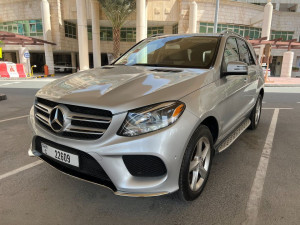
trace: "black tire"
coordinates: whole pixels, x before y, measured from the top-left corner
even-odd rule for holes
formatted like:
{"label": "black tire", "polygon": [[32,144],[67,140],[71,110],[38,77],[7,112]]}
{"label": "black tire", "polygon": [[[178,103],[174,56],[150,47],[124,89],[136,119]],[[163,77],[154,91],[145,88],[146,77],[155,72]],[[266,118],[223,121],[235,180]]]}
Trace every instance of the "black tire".
{"label": "black tire", "polygon": [[[179,178],[179,189],[176,193],[177,197],[185,201],[191,201],[195,199],[200,195],[204,188],[206,183],[209,176],[213,155],[213,138],[209,129],[205,125],[200,125],[194,133],[191,138],[185,152],[182,163]],[[200,159],[202,162],[203,168],[207,167],[207,172],[204,178],[202,176],[200,170],[198,173],[199,179],[194,179],[200,184],[199,189],[193,190],[191,186],[197,187],[193,183],[193,181],[191,185],[191,172],[192,174],[192,181],[195,173],[196,175],[198,171],[190,171],[191,161],[195,162],[196,157],[197,153],[197,146],[199,141],[205,140],[206,143],[209,143],[209,150],[206,155],[207,155],[205,160]],[[203,143],[199,145],[203,148]],[[203,155],[205,150],[205,146],[203,151]],[[208,168],[206,164],[206,163],[208,163]],[[201,177],[203,180],[200,181]],[[195,165],[195,170],[197,167]],[[199,167],[200,169],[200,164]]]}
{"label": "black tire", "polygon": [[[248,129],[253,130],[255,130],[258,126],[260,120],[262,104],[262,95],[259,95],[258,97],[255,105],[254,108],[253,108],[249,118],[251,122],[251,123],[248,128]],[[257,115],[257,113],[258,113],[260,114]],[[258,109],[259,106],[259,111]],[[257,117],[258,116],[258,119]]]}

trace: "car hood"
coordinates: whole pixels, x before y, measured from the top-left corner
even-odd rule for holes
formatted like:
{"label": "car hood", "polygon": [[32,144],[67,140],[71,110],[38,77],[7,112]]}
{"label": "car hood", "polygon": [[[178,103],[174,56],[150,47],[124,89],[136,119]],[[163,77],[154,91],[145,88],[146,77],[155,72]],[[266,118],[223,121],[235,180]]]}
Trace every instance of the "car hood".
{"label": "car hood", "polygon": [[152,104],[166,101],[177,100],[196,90],[212,81],[212,76],[208,76],[208,70],[202,69],[182,69],[150,67],[134,66],[107,66],[101,68],[93,69],[76,73],[56,80],[50,83],[37,92],[37,97],[45,98],[56,102],[63,103],[72,104],[90,107],[95,107],[109,110],[114,114],[130,110],[136,108]]}

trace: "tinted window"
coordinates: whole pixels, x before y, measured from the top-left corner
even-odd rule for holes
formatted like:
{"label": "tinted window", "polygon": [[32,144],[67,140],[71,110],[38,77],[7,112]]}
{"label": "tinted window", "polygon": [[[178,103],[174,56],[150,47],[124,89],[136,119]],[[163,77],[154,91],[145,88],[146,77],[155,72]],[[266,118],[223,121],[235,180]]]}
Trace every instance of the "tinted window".
{"label": "tinted window", "polygon": [[219,38],[215,37],[189,36],[182,35],[180,36],[156,37],[147,39],[142,42],[130,50],[119,59],[115,64],[122,64],[130,66],[133,65],[164,66],[171,67],[177,67],[200,68],[209,68],[212,66],[215,53],[217,50],[217,45]]}
{"label": "tinted window", "polygon": [[241,40],[242,39],[237,39],[239,49],[240,57],[240,61],[241,61],[248,64],[249,65],[255,64],[254,63],[254,61],[251,55],[248,47],[245,41]]}
{"label": "tinted window", "polygon": [[238,50],[237,43],[235,38],[228,38],[227,41],[224,52],[224,62],[227,66],[228,62],[236,61],[240,61],[239,59],[239,55]]}

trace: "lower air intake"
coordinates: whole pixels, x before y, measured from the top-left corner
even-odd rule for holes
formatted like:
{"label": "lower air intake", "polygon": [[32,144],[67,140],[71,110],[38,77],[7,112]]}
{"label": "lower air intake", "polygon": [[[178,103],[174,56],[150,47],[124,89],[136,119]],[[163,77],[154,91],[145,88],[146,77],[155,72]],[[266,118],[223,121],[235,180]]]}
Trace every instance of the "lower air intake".
{"label": "lower air intake", "polygon": [[143,177],[155,177],[165,175],[167,172],[165,165],[161,159],[159,157],[147,155],[123,155],[123,160],[128,170],[132,176]]}

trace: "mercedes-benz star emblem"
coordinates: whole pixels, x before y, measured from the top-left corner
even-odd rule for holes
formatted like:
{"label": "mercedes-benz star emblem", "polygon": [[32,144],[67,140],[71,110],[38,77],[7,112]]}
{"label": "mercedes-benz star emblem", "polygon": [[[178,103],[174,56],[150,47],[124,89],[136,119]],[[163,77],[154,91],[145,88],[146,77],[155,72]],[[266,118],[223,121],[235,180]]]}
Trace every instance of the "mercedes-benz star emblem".
{"label": "mercedes-benz star emblem", "polygon": [[63,111],[59,106],[55,106],[57,107],[53,108],[50,114],[49,118],[49,122],[52,129],[56,132],[61,132],[64,126],[64,116]]}

